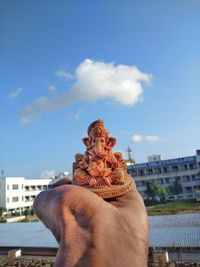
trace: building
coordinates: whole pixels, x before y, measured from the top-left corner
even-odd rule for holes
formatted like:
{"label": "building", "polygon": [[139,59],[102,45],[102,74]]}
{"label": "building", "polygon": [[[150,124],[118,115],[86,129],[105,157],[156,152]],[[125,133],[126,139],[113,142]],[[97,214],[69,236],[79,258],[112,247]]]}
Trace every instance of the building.
{"label": "building", "polygon": [[172,195],[168,196],[168,199],[185,199],[194,198],[196,190],[200,189],[200,150],[196,150],[196,155],[192,156],[185,157],[165,160],[160,160],[160,155],[153,156],[149,158],[149,162],[131,165],[127,166],[128,171],[131,175],[135,181],[138,190],[143,197],[146,198],[145,192],[146,190],[146,184],[148,180],[153,180],[156,184],[160,186],[167,187],[173,186],[174,182],[178,181],[182,187],[182,192],[178,196]]}
{"label": "building", "polygon": [[162,160],[162,156],[160,155],[151,155],[153,156],[148,156],[148,162],[161,161]]}
{"label": "building", "polygon": [[33,201],[37,194],[38,194],[42,191],[48,188],[49,185],[52,181],[52,179],[25,179],[25,177],[3,177],[1,178],[0,179],[0,207],[4,208],[7,212],[20,212],[26,209],[31,209],[33,205]]}

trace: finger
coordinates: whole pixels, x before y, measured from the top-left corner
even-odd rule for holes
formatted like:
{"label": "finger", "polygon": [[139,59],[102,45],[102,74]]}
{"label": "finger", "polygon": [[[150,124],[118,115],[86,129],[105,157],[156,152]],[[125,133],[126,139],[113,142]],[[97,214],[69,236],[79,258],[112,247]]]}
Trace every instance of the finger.
{"label": "finger", "polygon": [[50,223],[48,222],[55,218],[64,217],[55,215],[60,212],[60,213],[65,212],[65,207],[70,209],[71,211],[75,210],[84,210],[87,212],[91,211],[91,214],[94,210],[98,210],[100,206],[101,207],[107,204],[105,201],[94,193],[87,189],[79,186],[73,185],[63,185],[57,186],[49,190],[44,191],[39,194],[36,198],[34,202],[34,209],[37,216],[46,224]]}
{"label": "finger", "polygon": [[[68,193],[70,185],[62,185],[58,186],[57,186],[49,190],[42,191],[42,192],[38,194],[34,201],[33,206],[35,213],[39,219],[43,222],[46,227],[51,230],[59,244],[61,236],[62,228],[62,223],[61,218],[63,217],[61,213],[61,202],[63,195],[63,191],[66,195]],[[66,205],[66,210],[68,210],[68,208]],[[64,190],[60,191],[60,189],[64,189]],[[64,179],[63,182],[65,181]]]}
{"label": "finger", "polygon": [[34,210],[39,219],[43,222],[46,227],[51,230],[54,235],[59,243],[60,242],[61,232],[66,232],[67,228],[63,229],[61,228],[63,227],[71,222],[75,219],[77,223],[85,225],[83,222],[87,216],[91,219],[91,221],[95,218],[95,214],[99,214],[99,209],[104,209],[107,204],[105,201],[94,193],[87,189],[79,186],[73,185],[61,185],[63,186],[58,186],[52,189],[41,192],[35,199],[34,204]]}

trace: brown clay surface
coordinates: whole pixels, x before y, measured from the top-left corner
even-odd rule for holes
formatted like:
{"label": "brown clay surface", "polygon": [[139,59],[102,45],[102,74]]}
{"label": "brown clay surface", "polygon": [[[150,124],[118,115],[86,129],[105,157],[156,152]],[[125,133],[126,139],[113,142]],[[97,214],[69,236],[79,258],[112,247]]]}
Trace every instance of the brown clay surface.
{"label": "brown clay surface", "polygon": [[110,137],[108,132],[104,125],[104,121],[99,119],[90,124],[87,131],[88,135],[87,137],[83,138],[83,141],[86,146],[86,152],[83,154],[79,153],[75,155],[76,162],[73,165],[73,177],[77,185],[83,186],[88,188],[103,198],[109,198],[118,196],[123,194],[127,192],[131,189],[132,185],[131,177],[128,174],[126,170],[126,164],[120,152],[112,152],[112,149],[116,143],[116,139],[114,137]]}

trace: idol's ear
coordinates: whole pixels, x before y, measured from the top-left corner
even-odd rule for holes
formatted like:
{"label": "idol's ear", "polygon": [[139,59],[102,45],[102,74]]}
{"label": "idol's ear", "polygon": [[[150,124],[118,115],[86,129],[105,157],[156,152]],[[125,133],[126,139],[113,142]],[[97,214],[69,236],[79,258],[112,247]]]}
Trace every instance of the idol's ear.
{"label": "idol's ear", "polygon": [[116,142],[116,138],[112,137],[109,137],[108,139],[107,146],[106,144],[107,149],[111,149],[115,146]]}
{"label": "idol's ear", "polygon": [[86,137],[82,139],[83,141],[83,142],[87,148],[90,148],[91,147],[91,143],[89,138],[87,137]]}

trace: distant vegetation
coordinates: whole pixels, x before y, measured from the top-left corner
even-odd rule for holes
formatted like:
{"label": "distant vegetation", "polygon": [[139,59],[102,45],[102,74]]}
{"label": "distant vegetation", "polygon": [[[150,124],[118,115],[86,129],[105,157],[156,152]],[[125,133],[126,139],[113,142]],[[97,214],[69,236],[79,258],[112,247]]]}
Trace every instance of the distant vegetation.
{"label": "distant vegetation", "polygon": [[145,193],[147,197],[145,200],[145,204],[147,208],[148,215],[163,215],[174,214],[187,213],[200,212],[200,203],[196,202],[194,199],[184,200],[174,200],[170,201],[166,198],[171,195],[175,195],[177,196],[183,192],[182,187],[178,180],[174,181],[173,185],[172,185],[168,187],[158,186],[153,180],[149,180],[148,182],[147,180],[147,188],[145,192]]}
{"label": "distant vegetation", "polygon": [[26,217],[19,222],[33,222],[38,221],[38,219],[35,215],[33,209],[29,210],[31,209],[25,209],[22,214]]}
{"label": "distant vegetation", "polygon": [[149,216],[160,215],[179,214],[200,212],[200,203],[198,203],[194,200],[190,200],[192,199],[188,200],[176,200],[160,204],[156,204],[156,202],[154,205],[150,206],[147,207],[147,211]]}
{"label": "distant vegetation", "polygon": [[161,202],[164,202],[168,196],[173,195],[180,195],[178,194],[182,193],[182,187],[178,180],[175,180],[173,184],[174,185],[172,185],[168,187],[159,186],[152,180],[148,180],[146,186],[147,187],[145,193],[147,197],[147,201],[152,201],[154,202],[156,198],[159,198]]}
{"label": "distant vegetation", "polygon": [[3,217],[3,212],[4,210],[1,206],[0,208],[0,223],[5,223],[6,221]]}
{"label": "distant vegetation", "polygon": [[19,221],[20,222],[37,222],[38,220],[36,216],[27,216],[27,217]]}
{"label": "distant vegetation", "polygon": [[34,213],[33,209],[27,209],[25,210],[21,213],[17,212],[5,215],[3,215],[3,213],[5,209],[4,210],[1,206],[0,209],[0,223],[6,223],[8,218],[17,217],[23,215],[26,217],[19,222],[33,222],[38,221],[38,219],[36,215]]}

